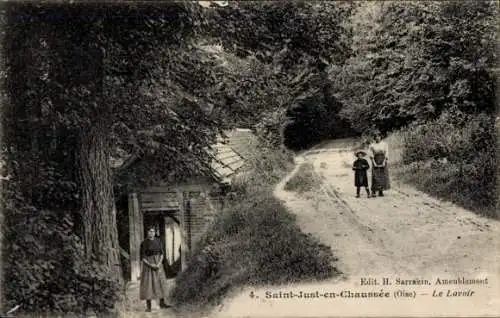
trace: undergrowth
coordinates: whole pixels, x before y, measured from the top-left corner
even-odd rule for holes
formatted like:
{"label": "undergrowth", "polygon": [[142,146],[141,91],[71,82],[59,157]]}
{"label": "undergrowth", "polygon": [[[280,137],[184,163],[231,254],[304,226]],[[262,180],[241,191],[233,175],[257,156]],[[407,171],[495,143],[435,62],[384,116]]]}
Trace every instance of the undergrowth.
{"label": "undergrowth", "polygon": [[470,118],[464,125],[458,125],[444,117],[426,124],[416,125],[396,134],[391,139],[404,145],[395,158],[391,153],[391,158],[398,161],[397,168],[395,172],[400,180],[413,185],[418,189],[436,197],[448,200],[482,215],[498,218],[496,190],[496,147],[493,117],[485,115],[479,115]]}
{"label": "undergrowth", "polygon": [[[114,306],[120,297],[120,283],[111,279],[111,273],[103,266],[93,259],[85,257],[83,240],[75,233],[74,219],[70,209],[56,208],[56,204],[70,206],[72,192],[68,190],[67,182],[58,179],[58,170],[53,167],[47,167],[29,160],[21,160],[22,155],[14,152],[12,156],[8,157],[9,178],[2,183],[2,196],[0,202],[2,206],[5,221],[2,234],[5,244],[3,252],[3,272],[6,279],[3,285],[3,308],[7,310],[17,307],[15,314],[29,317],[31,312],[33,316],[53,315],[81,315],[90,310],[103,314],[114,314]],[[24,178],[26,167],[36,167],[47,173],[35,178]]]}
{"label": "undergrowth", "polygon": [[106,272],[104,267],[93,261],[85,258],[83,245],[79,238],[73,234],[73,225],[68,215],[59,215],[53,211],[38,210],[21,202],[15,206],[7,205],[5,211],[7,216],[8,230],[5,237],[9,244],[5,251],[4,266],[5,275],[8,279],[4,286],[7,310],[19,305],[19,312],[25,316],[29,313],[41,312],[55,315],[72,313],[77,314],[85,313],[89,309],[102,313],[109,313],[119,298],[119,287],[118,283],[109,278],[111,273]]}

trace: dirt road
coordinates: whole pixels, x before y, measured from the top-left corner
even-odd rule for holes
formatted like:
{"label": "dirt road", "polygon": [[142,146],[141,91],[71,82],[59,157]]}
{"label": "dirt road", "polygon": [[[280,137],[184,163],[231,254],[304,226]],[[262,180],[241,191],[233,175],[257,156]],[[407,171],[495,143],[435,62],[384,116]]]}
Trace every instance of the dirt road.
{"label": "dirt road", "polygon": [[[214,317],[271,317],[286,316],[290,317],[333,316],[410,316],[435,315],[462,316],[500,316],[500,295],[498,258],[500,226],[498,222],[477,216],[471,212],[431,197],[391,178],[391,188],[384,197],[368,198],[364,195],[356,199],[351,166],[354,159],[352,152],[327,145],[297,158],[297,167],[304,162],[312,163],[321,180],[316,191],[305,196],[283,190],[284,183],[296,172],[297,168],[276,188],[276,196],[285,201],[290,210],[297,215],[299,224],[303,231],[311,233],[332,248],[339,261],[335,265],[343,273],[342,277],[323,282],[261,288],[256,290],[246,289],[226,302],[214,313]],[[460,284],[444,285],[436,284],[438,279],[487,279],[487,284]],[[348,290],[354,292],[378,292],[389,293],[391,298],[360,298],[346,297]],[[397,285],[398,278],[416,283],[427,281],[422,285]],[[390,285],[382,285],[384,277],[389,278]],[[314,298],[306,298],[304,293],[315,294]],[[371,285],[361,285],[362,278]],[[457,297],[456,291],[464,292]],[[303,298],[298,297],[302,291]]]}

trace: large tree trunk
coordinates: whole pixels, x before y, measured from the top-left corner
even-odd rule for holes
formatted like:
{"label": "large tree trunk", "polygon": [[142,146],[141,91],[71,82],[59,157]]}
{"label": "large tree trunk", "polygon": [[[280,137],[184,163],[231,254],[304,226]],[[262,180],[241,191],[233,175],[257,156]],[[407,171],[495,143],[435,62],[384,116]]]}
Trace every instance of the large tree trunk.
{"label": "large tree trunk", "polygon": [[109,159],[110,147],[107,136],[107,128],[104,120],[99,120],[88,129],[81,132],[78,150],[78,172],[80,181],[81,199],[82,234],[84,239],[85,253],[88,258],[94,257],[98,262],[106,266],[109,271],[109,275],[122,283],[119,247],[112,177]]}

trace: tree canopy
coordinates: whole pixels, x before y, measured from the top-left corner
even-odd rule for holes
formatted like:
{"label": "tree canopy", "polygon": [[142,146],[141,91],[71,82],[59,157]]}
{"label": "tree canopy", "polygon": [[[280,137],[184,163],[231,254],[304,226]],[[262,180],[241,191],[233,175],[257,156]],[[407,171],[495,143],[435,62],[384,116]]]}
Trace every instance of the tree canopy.
{"label": "tree canopy", "polygon": [[385,131],[398,128],[416,120],[424,121],[435,118],[445,111],[452,112],[456,116],[484,111],[489,113],[493,112],[495,75],[493,71],[496,59],[495,50],[497,27],[496,19],[497,5],[491,1],[469,1],[461,2],[445,1],[443,2],[409,2],[365,3],[357,8],[351,18],[353,56],[343,66],[332,66],[329,71],[335,94],[345,105],[341,113],[360,132],[375,126]]}

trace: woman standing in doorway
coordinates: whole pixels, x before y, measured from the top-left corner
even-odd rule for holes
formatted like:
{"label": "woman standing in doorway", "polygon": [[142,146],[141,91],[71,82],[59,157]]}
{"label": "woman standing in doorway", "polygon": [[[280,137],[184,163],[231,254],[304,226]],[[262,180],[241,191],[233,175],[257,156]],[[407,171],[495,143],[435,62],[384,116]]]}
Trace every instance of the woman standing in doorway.
{"label": "woman standing in doorway", "polygon": [[162,265],[164,254],[162,243],[155,237],[156,231],[154,227],[148,229],[147,238],[141,243],[140,250],[140,255],[142,268],[140,282],[140,300],[146,300],[147,307],[146,311],[151,312],[151,300],[156,299],[154,300],[160,299],[160,308],[168,308],[164,301],[166,294],[166,277]]}
{"label": "woman standing in doorway", "polygon": [[372,166],[372,197],[376,197],[376,192],[380,196],[384,196],[383,191],[390,188],[388,168],[387,162],[388,160],[388,147],[387,143],[381,140],[380,132],[376,131],[374,135],[375,142],[370,145],[370,154]]}

